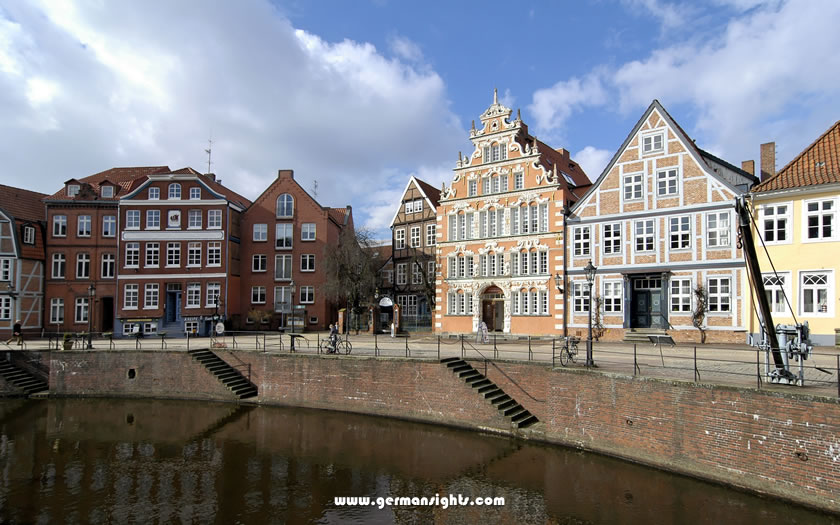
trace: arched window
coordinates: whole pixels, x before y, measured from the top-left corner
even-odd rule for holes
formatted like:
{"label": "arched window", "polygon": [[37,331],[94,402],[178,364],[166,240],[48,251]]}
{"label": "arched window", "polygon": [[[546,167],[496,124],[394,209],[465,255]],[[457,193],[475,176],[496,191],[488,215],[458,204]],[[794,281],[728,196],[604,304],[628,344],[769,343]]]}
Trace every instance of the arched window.
{"label": "arched window", "polygon": [[520,276],[537,275],[548,275],[548,251],[544,250],[530,250],[532,251],[511,252],[511,272],[514,277]]}
{"label": "arched window", "polygon": [[486,210],[482,210],[479,214],[479,238],[494,237],[504,236],[504,209],[495,205]]}
{"label": "arched window", "polygon": [[522,288],[523,289],[513,291],[511,295],[512,309],[512,315],[548,315],[548,296],[545,290],[530,289]]}
{"label": "arched window", "polygon": [[448,215],[448,240],[467,240],[473,238],[473,222],[474,216],[473,212],[465,212],[461,212]]}
{"label": "arched window", "polygon": [[289,194],[283,194],[278,197],[276,207],[276,216],[279,218],[288,218],[293,217],[294,211],[294,201],[293,197]]}
{"label": "arched window", "polygon": [[169,185],[168,192],[168,199],[181,199],[181,185],[178,183],[173,183]]}
{"label": "arched window", "polygon": [[533,203],[529,205],[516,206],[511,209],[511,227],[513,235],[546,232],[548,231],[548,203],[539,204]]}

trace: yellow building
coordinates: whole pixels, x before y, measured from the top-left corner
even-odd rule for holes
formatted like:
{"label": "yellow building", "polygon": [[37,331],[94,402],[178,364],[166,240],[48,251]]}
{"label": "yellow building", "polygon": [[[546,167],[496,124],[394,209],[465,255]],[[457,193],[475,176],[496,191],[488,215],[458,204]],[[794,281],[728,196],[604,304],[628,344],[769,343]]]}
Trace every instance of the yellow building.
{"label": "yellow building", "polygon": [[[777,173],[773,175],[774,143],[762,145],[762,169],[770,177],[752,189],[753,211],[759,233],[756,237],[758,257],[774,323],[791,324],[808,320],[811,331],[811,341],[817,345],[834,345],[835,332],[840,329],[838,318],[838,300],[840,293],[837,277],[840,270],[840,229],[838,225],[840,202],[840,120],[813,143]],[[753,335],[759,331],[757,316],[753,312],[750,330]]]}

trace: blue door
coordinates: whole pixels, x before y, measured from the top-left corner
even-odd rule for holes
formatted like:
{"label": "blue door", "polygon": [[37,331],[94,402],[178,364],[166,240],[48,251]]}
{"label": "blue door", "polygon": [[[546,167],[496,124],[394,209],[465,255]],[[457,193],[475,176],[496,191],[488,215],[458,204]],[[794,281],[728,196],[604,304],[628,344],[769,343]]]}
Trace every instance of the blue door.
{"label": "blue door", "polygon": [[175,292],[175,321],[180,323],[182,319],[181,304],[181,296],[182,298],[181,292]]}

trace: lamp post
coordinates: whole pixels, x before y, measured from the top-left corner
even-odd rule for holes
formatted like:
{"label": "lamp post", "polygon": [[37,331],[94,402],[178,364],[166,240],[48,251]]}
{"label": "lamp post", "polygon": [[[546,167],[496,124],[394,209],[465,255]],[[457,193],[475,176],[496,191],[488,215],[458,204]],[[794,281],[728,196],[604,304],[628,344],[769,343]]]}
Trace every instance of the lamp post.
{"label": "lamp post", "polygon": [[586,363],[585,363],[587,367],[595,366],[593,359],[592,350],[592,290],[597,269],[590,260],[584,270],[589,288],[589,299],[588,309],[589,313],[588,332]]}
{"label": "lamp post", "polygon": [[296,304],[295,297],[296,291],[295,284],[293,280],[291,280],[289,285],[291,290],[291,296],[290,300],[291,304],[290,316],[291,328],[291,333],[294,334],[295,332],[295,302]]}
{"label": "lamp post", "polygon": [[555,286],[559,293],[562,294],[564,293],[563,286],[562,287],[563,282],[563,278],[562,278],[561,274],[557,273],[554,277]]}
{"label": "lamp post", "polygon": [[92,344],[92,321],[93,315],[95,311],[95,293],[96,291],[95,286],[92,282],[88,289],[88,300],[89,298],[88,307],[88,334],[87,349],[93,349]]}

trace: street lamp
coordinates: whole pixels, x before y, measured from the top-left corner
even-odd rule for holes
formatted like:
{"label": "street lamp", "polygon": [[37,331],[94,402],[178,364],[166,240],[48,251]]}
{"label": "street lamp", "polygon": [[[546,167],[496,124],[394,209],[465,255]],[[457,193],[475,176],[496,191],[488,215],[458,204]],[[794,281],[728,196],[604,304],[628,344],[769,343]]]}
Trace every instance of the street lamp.
{"label": "street lamp", "polygon": [[291,311],[290,315],[291,329],[291,333],[294,334],[295,332],[295,318],[294,320],[295,314],[295,297],[296,291],[295,284],[292,279],[289,284],[291,291]]}
{"label": "street lamp", "polygon": [[95,309],[95,293],[96,291],[95,286],[92,282],[88,289],[88,300],[89,298],[88,307],[88,334],[87,349],[93,349],[92,344],[92,320]]}
{"label": "street lamp", "polygon": [[554,278],[555,286],[560,294],[564,294],[564,290],[562,284],[563,284],[563,280],[562,276],[558,273],[553,276],[555,277]]}
{"label": "street lamp", "polygon": [[597,269],[590,260],[584,270],[589,289],[589,303],[588,308],[589,312],[588,333],[586,363],[586,367],[595,366],[592,354],[592,290]]}

